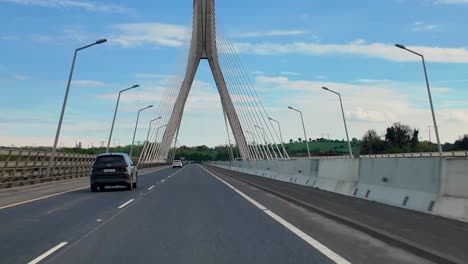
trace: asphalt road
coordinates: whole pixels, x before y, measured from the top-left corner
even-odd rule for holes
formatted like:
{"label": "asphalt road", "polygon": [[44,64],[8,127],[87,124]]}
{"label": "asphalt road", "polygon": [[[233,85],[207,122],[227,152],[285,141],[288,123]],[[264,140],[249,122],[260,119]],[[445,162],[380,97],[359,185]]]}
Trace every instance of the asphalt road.
{"label": "asphalt road", "polygon": [[180,169],[167,169],[152,173],[140,178],[138,190],[126,191],[122,188],[110,189],[106,192],[92,193],[87,189],[77,190],[48,198],[0,210],[0,263],[29,263],[44,254],[51,253],[44,258],[41,263],[334,263],[330,258],[267,214],[240,195],[196,165],[190,165]]}
{"label": "asphalt road", "polygon": [[[357,231],[303,209],[259,189],[220,174],[213,174],[198,165],[189,165],[181,169],[167,168],[141,176],[137,190],[127,191],[123,188],[110,188],[104,192],[93,193],[87,188],[75,190],[77,183],[53,183],[46,187],[20,189],[10,194],[9,199],[17,205],[11,206],[4,204],[0,208],[0,263],[199,263],[413,263],[430,263],[406,252],[371,238]],[[45,195],[49,198],[39,199],[38,195]],[[19,199],[31,199],[23,203]]]}

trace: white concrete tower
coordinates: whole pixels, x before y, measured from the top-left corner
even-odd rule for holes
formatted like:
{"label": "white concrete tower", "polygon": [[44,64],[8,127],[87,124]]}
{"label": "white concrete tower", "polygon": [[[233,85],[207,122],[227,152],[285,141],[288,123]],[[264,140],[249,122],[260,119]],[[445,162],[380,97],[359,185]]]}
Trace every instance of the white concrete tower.
{"label": "white concrete tower", "polygon": [[244,159],[251,159],[248,145],[240,122],[235,108],[229,94],[223,74],[218,60],[218,56],[216,40],[215,13],[215,9],[214,0],[194,0],[193,5],[193,28],[186,72],[179,94],[175,102],[173,110],[162,140],[161,150],[159,160],[167,159],[174,137],[178,131],[182,118],[183,112],[188,95],[192,86],[197,69],[201,59],[206,59],[209,63],[221,100],[223,109],[226,114],[238,148],[240,156]]}

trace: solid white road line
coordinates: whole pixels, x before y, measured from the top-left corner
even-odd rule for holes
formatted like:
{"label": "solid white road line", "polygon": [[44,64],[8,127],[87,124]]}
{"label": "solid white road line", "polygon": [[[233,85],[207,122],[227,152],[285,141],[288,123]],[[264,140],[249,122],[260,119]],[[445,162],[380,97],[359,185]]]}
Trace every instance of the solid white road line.
{"label": "solid white road line", "polygon": [[155,186],[156,185],[152,185],[152,186],[148,188],[148,191],[152,190]]}
{"label": "solid white road line", "polygon": [[33,260],[27,263],[30,264],[34,264],[38,263],[47,257],[67,244],[69,243],[67,242],[61,242],[61,243],[54,247],[49,250]]}
{"label": "solid white road line", "polygon": [[341,264],[350,264],[350,262],[345,259],[322,244],[307,234],[284,219],[274,213],[261,204],[251,198],[225,181],[215,175],[203,167],[199,166],[204,170],[211,175],[226,185],[261,210],[274,219],[303,240],[326,256],[336,263]]}
{"label": "solid white road line", "polygon": [[123,204],[118,207],[120,209],[121,209],[129,204],[134,201],[134,199],[130,199],[130,200]]}

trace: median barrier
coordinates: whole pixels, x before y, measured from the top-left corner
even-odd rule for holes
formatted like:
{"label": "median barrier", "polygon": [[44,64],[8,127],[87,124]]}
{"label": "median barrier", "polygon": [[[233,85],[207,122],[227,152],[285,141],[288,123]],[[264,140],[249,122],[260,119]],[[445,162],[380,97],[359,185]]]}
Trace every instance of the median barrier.
{"label": "median barrier", "polygon": [[358,181],[359,171],[359,159],[326,160],[324,159],[318,161],[318,169],[317,167],[318,175],[317,180],[314,187],[321,189],[338,193],[346,195],[352,195],[356,187]]}
{"label": "median barrier", "polygon": [[381,159],[361,159],[360,164],[358,185],[355,191],[355,196],[391,205],[415,210],[423,212],[431,212],[438,196],[441,166],[441,160],[438,158],[422,158],[418,159],[406,158],[391,158]]}
{"label": "median barrier", "polygon": [[212,163],[217,166],[245,173],[273,179],[294,184],[302,185],[351,196],[427,213],[435,214],[459,220],[468,221],[468,158],[440,158],[436,157],[418,158],[365,158],[360,159],[328,159],[272,160],[221,162]]}
{"label": "median barrier", "polygon": [[440,192],[434,207],[434,213],[442,216],[468,221],[468,159],[458,158],[447,158],[449,159],[444,159],[442,168]]}

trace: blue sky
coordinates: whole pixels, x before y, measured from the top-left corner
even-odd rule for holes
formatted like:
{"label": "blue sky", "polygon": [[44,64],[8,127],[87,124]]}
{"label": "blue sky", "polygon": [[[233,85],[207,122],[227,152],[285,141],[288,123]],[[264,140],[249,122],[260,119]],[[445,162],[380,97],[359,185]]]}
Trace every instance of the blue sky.
{"label": "blue sky", "polygon": [[[303,111],[308,135],[314,138],[326,133],[335,138],[345,138],[337,98],[321,90],[324,85],[342,93],[351,136],[361,138],[365,131],[372,128],[383,134],[386,127],[397,121],[419,128],[423,139],[428,139],[428,126],[432,124],[420,58],[392,46],[399,42],[425,54],[442,141],[453,141],[468,131],[468,39],[466,32],[468,0],[439,0],[319,1],[301,0],[277,1],[217,0],[216,4],[218,21],[229,35],[270,116],[282,122],[284,139],[302,137],[297,114],[286,109],[289,104]],[[119,111],[114,137],[121,144],[130,144],[137,110],[149,104],[158,105],[168,77],[179,69],[177,60],[184,51],[192,14],[192,1],[97,1],[60,0],[0,0],[0,80],[2,84],[2,98],[0,106],[0,145],[52,145],[74,49],[105,37],[108,43],[93,47],[79,53],[64,122],[60,144],[70,146],[81,140],[84,146],[98,145],[107,140],[117,92],[136,83],[142,86],[124,95]],[[179,137],[181,144],[193,145],[204,144],[212,146],[226,143],[226,136],[219,98],[207,62],[201,62],[188,102]],[[152,110],[142,114],[137,140],[144,140],[149,122],[156,114]]]}

